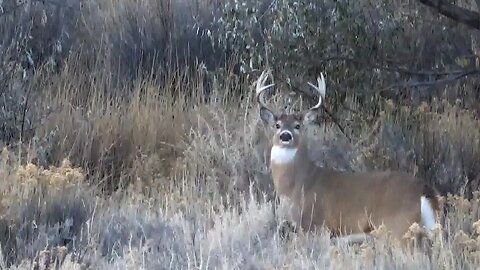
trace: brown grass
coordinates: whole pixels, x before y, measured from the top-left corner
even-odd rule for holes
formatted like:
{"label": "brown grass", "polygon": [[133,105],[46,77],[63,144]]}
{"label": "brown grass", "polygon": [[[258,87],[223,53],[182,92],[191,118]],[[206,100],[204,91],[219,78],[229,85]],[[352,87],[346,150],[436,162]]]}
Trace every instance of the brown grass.
{"label": "brown grass", "polygon": [[[16,264],[15,269],[29,269],[34,266],[43,269],[54,269],[56,264],[62,269],[100,268],[105,269],[128,268],[156,269],[165,267],[181,268],[264,269],[286,269],[325,268],[333,269],[358,268],[390,269],[394,267],[417,268],[453,269],[464,268],[473,269],[479,266],[480,241],[478,196],[469,201],[457,196],[444,197],[444,203],[449,212],[435,231],[433,241],[425,247],[415,245],[420,230],[414,224],[404,239],[410,248],[406,248],[388,237],[388,228],[380,227],[373,232],[375,239],[360,245],[333,244],[329,241],[328,232],[322,231],[315,234],[291,234],[288,239],[282,239],[276,232],[288,210],[287,204],[275,207],[277,215],[273,215],[271,202],[256,199],[253,192],[246,193],[244,198],[239,200],[240,208],[219,204],[211,194],[198,195],[198,199],[185,198],[187,205],[178,197],[178,191],[166,194],[156,202],[133,191],[126,191],[108,198],[95,197],[91,189],[86,187],[82,171],[65,161],[61,167],[44,170],[32,164],[24,166],[2,164],[2,192],[11,196],[3,198],[2,203],[5,207],[3,218],[11,223],[7,232],[15,234],[15,241],[2,236],[3,256]],[[4,150],[3,155],[14,158],[13,154]],[[63,207],[58,208],[60,202]]]}
{"label": "brown grass", "polygon": [[[59,263],[66,269],[79,267],[126,268],[155,268],[169,266],[176,268],[214,268],[242,269],[249,267],[264,269],[279,268],[363,268],[388,269],[401,265],[407,268],[473,268],[477,266],[479,249],[477,221],[480,217],[478,196],[468,200],[459,196],[447,196],[444,201],[446,212],[431,248],[416,248],[413,244],[417,241],[415,225],[405,239],[411,248],[406,250],[388,238],[384,228],[378,228],[375,241],[359,246],[329,243],[326,231],[315,235],[292,235],[285,241],[277,233],[286,215],[286,206],[272,206],[272,189],[268,166],[268,140],[259,120],[252,92],[242,101],[229,98],[228,91],[236,91],[239,81],[231,74],[218,81],[208,97],[203,94],[202,73],[174,72],[156,80],[148,78],[135,82],[130,90],[110,88],[108,75],[79,72],[72,61],[61,73],[44,77],[35,83],[36,87],[43,87],[48,94],[39,99],[36,113],[47,116],[35,134],[35,138],[49,138],[38,145],[29,144],[26,160],[15,153],[24,153],[23,148],[13,148],[11,152],[3,150],[1,167],[3,219],[7,224],[3,230],[8,237],[2,238],[5,262],[23,268],[35,265],[46,268]],[[371,127],[365,125],[359,135],[369,137],[357,147],[340,139],[341,134],[334,125],[312,130],[309,134],[318,144],[316,158],[325,165],[353,170],[364,170],[396,164],[387,142],[397,142],[384,131],[390,127],[409,134],[422,134],[451,126],[440,142],[453,143],[452,148],[474,142],[476,132],[456,140],[457,125],[475,125],[476,120],[460,110],[447,105],[443,109],[395,112],[387,108],[383,118],[379,118],[380,132],[374,132],[376,143],[371,144]],[[96,186],[110,188],[120,182],[125,187],[104,196]],[[107,90],[131,94],[111,97],[102,94]],[[191,88],[191,97],[177,95],[185,87]],[[413,147],[439,141],[415,141]],[[41,163],[58,164],[46,170],[40,167]],[[417,129],[410,128],[421,121],[428,124]],[[243,87],[248,90],[251,82],[244,81]],[[391,157],[386,162],[377,153]],[[41,161],[46,149],[49,159]],[[282,102],[277,99],[272,102],[279,107]],[[471,157],[463,152],[464,159]],[[474,157],[477,152],[467,152]]]}
{"label": "brown grass", "polygon": [[[442,191],[445,210],[432,242],[425,247],[418,243],[418,225],[413,224],[404,240],[409,248],[403,249],[389,238],[385,227],[375,230],[376,239],[363,245],[332,244],[325,230],[314,235],[292,234],[285,240],[280,234],[289,205],[276,205],[268,166],[269,152],[268,135],[259,120],[252,87],[255,77],[240,75],[232,68],[237,61],[215,51],[206,35],[204,24],[215,15],[219,1],[90,1],[79,7],[77,1],[66,1],[68,7],[60,10],[48,5],[48,19],[38,28],[17,28],[12,26],[41,20],[47,1],[23,6],[18,12],[3,15],[0,33],[15,33],[12,38],[3,40],[0,73],[4,110],[1,115],[2,151],[0,158],[0,239],[2,251],[0,267],[18,269],[164,269],[215,269],[390,269],[394,268],[475,269],[480,266],[480,199],[477,191],[480,181],[480,122],[476,114],[460,105],[437,101],[409,107],[401,106],[389,101],[363,108],[353,95],[347,95],[348,104],[355,112],[334,108],[351,141],[330,121],[308,130],[312,143],[312,155],[320,164],[345,170],[402,169],[416,174]],[[18,43],[34,50],[34,67],[19,67],[25,52],[17,48]],[[277,108],[283,106],[283,98],[279,94],[271,101]],[[64,48],[56,52],[51,45],[58,40]],[[336,96],[327,94],[327,106]],[[30,33],[36,38],[32,41],[25,41]],[[298,102],[296,109],[307,106]],[[62,39],[65,32],[72,38]]]}
{"label": "brown grass", "polygon": [[[186,87],[195,88],[195,80],[185,81],[185,74],[174,74],[168,78],[164,85],[160,86],[151,80],[146,80],[135,83],[132,89],[127,89],[127,85],[113,90],[108,83],[102,84],[109,78],[92,78],[87,75],[83,76],[70,77],[67,70],[67,74],[56,77],[57,83],[63,90],[52,96],[45,97],[44,102],[55,109],[37,130],[36,136],[42,138],[53,131],[57,130],[51,142],[55,147],[50,150],[50,160],[42,162],[56,162],[66,157],[88,169],[88,176],[94,176],[109,188],[114,188],[126,177],[126,182],[143,174],[141,166],[149,166],[152,174],[167,176],[178,155],[182,153],[181,145],[191,125],[188,115],[183,112],[187,97],[172,93]],[[85,92],[79,91],[76,86],[88,81],[97,79],[101,81],[100,85],[93,85],[94,90],[84,101]],[[130,96],[109,98],[104,96],[102,91],[123,92],[131,91]],[[155,160],[156,164],[147,165]]]}

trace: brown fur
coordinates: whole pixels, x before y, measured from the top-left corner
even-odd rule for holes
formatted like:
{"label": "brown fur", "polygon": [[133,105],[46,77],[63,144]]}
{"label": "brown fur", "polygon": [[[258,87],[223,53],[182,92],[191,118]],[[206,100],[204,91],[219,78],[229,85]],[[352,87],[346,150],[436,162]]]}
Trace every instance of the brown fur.
{"label": "brown fur", "polygon": [[294,207],[293,216],[294,222],[304,230],[311,231],[324,225],[336,235],[345,234],[356,235],[370,232],[377,226],[384,225],[399,239],[405,234],[413,222],[421,223],[421,198],[424,194],[430,202],[434,210],[439,211],[439,203],[434,190],[421,182],[412,175],[402,172],[394,171],[372,172],[361,172],[357,173],[337,171],[331,169],[318,167],[309,157],[306,145],[303,141],[302,130],[303,126],[314,122],[325,95],[326,88],[323,73],[317,80],[317,85],[310,84],[315,90],[319,96],[319,102],[310,109],[299,114],[276,114],[268,108],[261,97],[262,93],[274,84],[264,86],[271,72],[263,71],[257,82],[256,93],[257,101],[260,106],[260,117],[265,124],[273,127],[275,131],[272,140],[274,146],[290,150],[284,152],[275,150],[281,163],[276,165],[276,159],[271,159],[271,166],[274,185],[278,194],[291,200]]}
{"label": "brown fur", "polygon": [[402,172],[393,171],[353,173],[337,171],[319,167],[308,158],[306,146],[300,143],[295,159],[289,164],[276,164],[272,161],[271,165],[274,184],[276,190],[279,195],[289,198],[294,204],[294,221],[304,230],[313,230],[324,224],[335,235],[361,233],[370,233],[374,227],[384,223],[394,236],[401,238],[413,222],[421,223],[420,198],[423,194],[431,201],[433,209],[438,210],[438,200],[436,200],[436,192],[430,187],[422,183],[412,175]]}

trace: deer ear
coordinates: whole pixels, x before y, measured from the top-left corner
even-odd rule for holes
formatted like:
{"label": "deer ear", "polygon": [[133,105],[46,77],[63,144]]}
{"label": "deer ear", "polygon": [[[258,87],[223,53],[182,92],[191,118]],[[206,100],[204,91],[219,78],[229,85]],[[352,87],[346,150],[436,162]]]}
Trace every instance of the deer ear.
{"label": "deer ear", "polygon": [[308,125],[314,123],[318,115],[318,111],[316,110],[308,110],[303,116],[303,121],[304,125]]}
{"label": "deer ear", "polygon": [[273,112],[268,109],[264,107],[261,107],[260,110],[260,117],[265,125],[272,126],[276,121],[276,117],[273,113]]}

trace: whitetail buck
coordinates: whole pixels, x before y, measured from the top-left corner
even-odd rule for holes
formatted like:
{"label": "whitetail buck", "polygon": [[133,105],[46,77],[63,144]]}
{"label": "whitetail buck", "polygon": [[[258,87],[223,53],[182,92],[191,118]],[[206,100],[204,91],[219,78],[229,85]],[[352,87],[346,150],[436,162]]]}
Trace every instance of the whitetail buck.
{"label": "whitetail buck", "polygon": [[264,71],[256,83],[256,97],[260,107],[260,116],[263,122],[274,129],[272,143],[270,163],[273,181],[275,189],[280,198],[287,197],[294,205],[293,212],[294,223],[309,232],[324,225],[336,236],[345,235],[366,237],[376,226],[384,224],[394,237],[401,239],[412,223],[422,224],[429,233],[436,221],[436,211],[440,209],[437,194],[434,189],[422,183],[412,175],[404,172],[392,171],[368,172],[346,172],[317,166],[314,160],[311,160],[307,151],[307,139],[304,133],[304,127],[313,122],[325,96],[326,88],[323,74],[317,80],[317,85],[307,83],[314,88],[319,98],[318,103],[309,110],[295,114],[277,114],[267,107],[262,97],[262,93],[274,84],[264,86],[268,78],[269,72]]}

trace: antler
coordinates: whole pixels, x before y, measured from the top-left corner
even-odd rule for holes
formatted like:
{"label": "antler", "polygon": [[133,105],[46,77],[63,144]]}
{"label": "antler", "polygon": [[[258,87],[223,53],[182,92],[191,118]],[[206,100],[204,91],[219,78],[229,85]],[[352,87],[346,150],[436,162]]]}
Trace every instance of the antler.
{"label": "antler", "polygon": [[267,109],[271,111],[271,109],[269,109],[265,102],[262,98],[262,94],[263,94],[265,90],[273,86],[274,86],[274,84],[270,84],[265,86],[266,80],[267,80],[269,75],[271,75],[270,70],[264,70],[257,81],[256,90],[256,97],[257,101],[262,107]]}
{"label": "antler", "polygon": [[319,96],[319,100],[317,104],[310,109],[311,110],[317,109],[321,106],[322,102],[325,98],[326,90],[326,86],[325,79],[323,75],[323,73],[321,73],[321,80],[320,77],[317,77],[317,85],[315,85],[309,82],[307,83],[312,87],[313,87]]}

